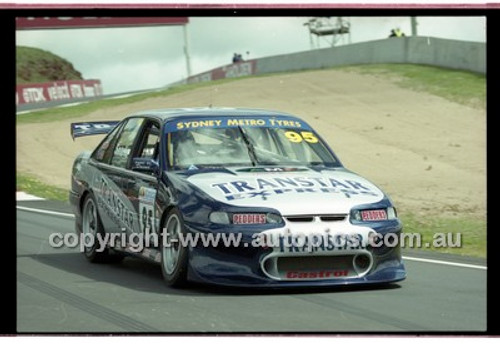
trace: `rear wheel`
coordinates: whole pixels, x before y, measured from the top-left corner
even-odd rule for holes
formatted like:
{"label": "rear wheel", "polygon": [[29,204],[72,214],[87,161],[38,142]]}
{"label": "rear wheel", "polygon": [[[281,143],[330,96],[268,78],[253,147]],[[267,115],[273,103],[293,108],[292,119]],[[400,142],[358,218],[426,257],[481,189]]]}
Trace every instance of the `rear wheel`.
{"label": "rear wheel", "polygon": [[185,285],[186,283],[188,260],[188,252],[186,247],[182,246],[179,240],[180,235],[184,233],[184,226],[182,218],[179,211],[174,207],[168,214],[162,227],[162,233],[167,235],[162,237],[161,258],[161,267],[163,276],[167,284],[174,287],[180,287]]}
{"label": "rear wheel", "polygon": [[105,232],[100,219],[95,199],[93,194],[89,193],[85,199],[82,212],[82,239],[85,239],[80,243],[85,243],[84,252],[85,257],[92,263],[102,263],[117,262],[121,261],[124,257],[123,255],[116,253],[111,253],[108,247],[102,248],[99,242],[98,236],[104,239]]}

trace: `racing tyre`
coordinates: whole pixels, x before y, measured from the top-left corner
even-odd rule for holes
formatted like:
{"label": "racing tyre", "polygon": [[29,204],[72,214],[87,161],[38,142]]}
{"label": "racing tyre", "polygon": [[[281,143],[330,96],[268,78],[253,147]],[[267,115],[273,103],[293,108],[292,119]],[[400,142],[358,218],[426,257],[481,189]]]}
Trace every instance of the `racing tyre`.
{"label": "racing tyre", "polygon": [[180,212],[174,207],[168,214],[162,226],[162,233],[167,233],[165,238],[162,234],[161,261],[161,268],[163,277],[167,284],[173,287],[181,287],[186,284],[188,257],[188,252],[187,248],[181,245],[179,241],[179,236],[184,233],[184,224]]}
{"label": "racing tyre", "polygon": [[101,251],[98,251],[99,244],[98,235],[103,237],[105,233],[97,208],[96,200],[90,192],[85,199],[82,211],[82,226],[83,240],[84,238],[86,243],[90,238],[85,236],[90,235],[94,237],[90,240],[94,243],[90,246],[90,243],[85,245],[83,253],[88,260],[93,263],[107,263],[118,262],[122,260],[124,256],[115,252],[110,252],[109,247]]}

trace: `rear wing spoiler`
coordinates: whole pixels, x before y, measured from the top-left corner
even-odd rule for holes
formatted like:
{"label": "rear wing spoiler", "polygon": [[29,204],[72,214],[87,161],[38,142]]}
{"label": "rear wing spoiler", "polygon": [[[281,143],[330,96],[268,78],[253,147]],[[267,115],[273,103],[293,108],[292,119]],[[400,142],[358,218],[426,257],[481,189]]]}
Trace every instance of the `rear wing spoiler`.
{"label": "rear wing spoiler", "polygon": [[73,140],[78,137],[94,135],[102,134],[106,134],[113,130],[120,121],[100,121],[98,122],[85,122],[71,123],[71,136]]}

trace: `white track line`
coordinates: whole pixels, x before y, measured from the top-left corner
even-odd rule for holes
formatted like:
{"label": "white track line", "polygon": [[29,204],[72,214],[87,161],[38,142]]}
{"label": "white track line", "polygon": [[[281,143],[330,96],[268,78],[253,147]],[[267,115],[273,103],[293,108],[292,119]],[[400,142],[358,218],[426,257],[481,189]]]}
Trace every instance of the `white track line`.
{"label": "white track line", "polygon": [[39,213],[57,216],[65,217],[74,218],[74,214],[59,212],[46,210],[40,209],[30,208],[16,205],[16,208],[20,210],[37,213]]}
{"label": "white track line", "polygon": [[38,197],[21,191],[17,191],[16,194],[16,201],[28,201],[41,200],[45,200],[44,198]]}
{"label": "white track line", "polygon": [[422,262],[427,263],[440,264],[444,265],[461,267],[468,268],[484,270],[488,270],[486,266],[475,265],[471,264],[458,263],[445,261],[432,259],[428,259],[412,257],[403,257],[403,259],[411,261]]}
{"label": "white track line", "polygon": [[79,102],[69,103],[56,106],[53,108],[62,108],[75,106],[80,105],[86,103],[88,103],[88,101],[81,101]]}
{"label": "white track line", "polygon": [[[487,267],[478,265],[459,263],[445,261],[432,259],[428,259],[412,257],[403,257],[404,260],[429,263],[460,267],[469,268],[474,269],[487,270]],[[58,216],[65,217],[74,218],[74,214],[65,213],[59,212],[40,209],[31,208],[20,206],[16,206],[16,208],[25,211],[45,214]]]}

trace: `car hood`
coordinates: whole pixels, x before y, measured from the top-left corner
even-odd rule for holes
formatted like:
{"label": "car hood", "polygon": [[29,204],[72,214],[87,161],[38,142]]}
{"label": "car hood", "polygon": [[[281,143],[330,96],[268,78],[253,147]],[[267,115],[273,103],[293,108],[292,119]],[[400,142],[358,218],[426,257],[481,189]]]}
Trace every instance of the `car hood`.
{"label": "car hood", "polygon": [[187,174],[186,181],[200,189],[215,200],[236,206],[251,207],[268,207],[276,209],[283,215],[316,214],[348,214],[353,206],[381,201],[385,196],[383,192],[372,183],[360,176],[343,168],[318,171],[307,168],[295,169],[253,169],[225,169],[220,171],[202,172]]}

